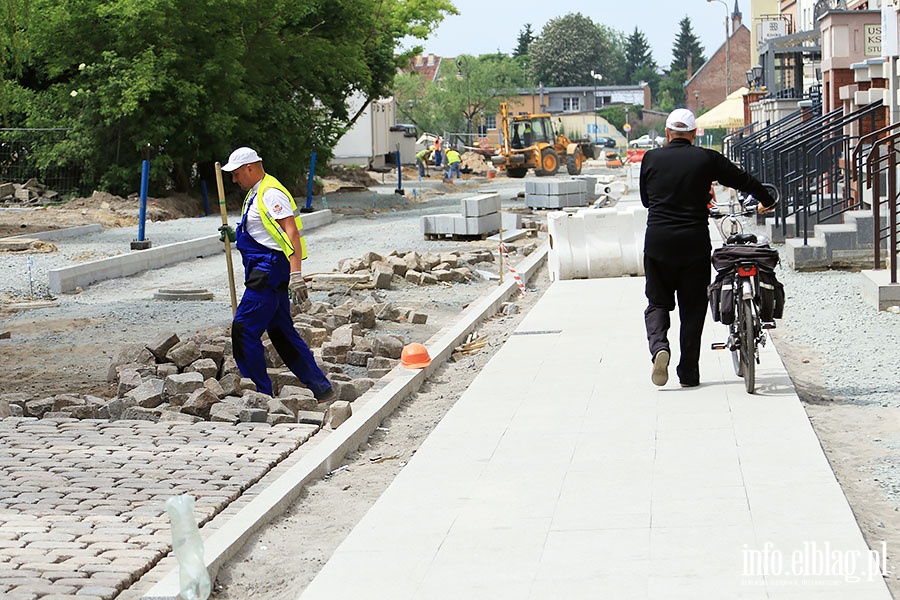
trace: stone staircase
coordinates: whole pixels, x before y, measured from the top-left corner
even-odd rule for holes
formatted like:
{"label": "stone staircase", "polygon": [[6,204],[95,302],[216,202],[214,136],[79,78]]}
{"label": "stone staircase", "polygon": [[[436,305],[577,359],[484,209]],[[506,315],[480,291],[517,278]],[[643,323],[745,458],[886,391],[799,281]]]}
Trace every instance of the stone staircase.
{"label": "stone staircase", "polygon": [[[813,234],[805,245],[802,236],[797,236],[795,216],[787,217],[784,227],[775,229],[774,218],[767,218],[765,223],[766,233],[773,243],[784,243],[788,265],[796,271],[822,270],[832,268],[869,269],[874,268],[874,250],[875,246],[874,217],[871,210],[858,210],[845,213],[840,218],[840,222],[815,225]],[[884,254],[882,254],[882,267],[884,263]],[[886,245],[882,243],[882,248],[886,250]]]}

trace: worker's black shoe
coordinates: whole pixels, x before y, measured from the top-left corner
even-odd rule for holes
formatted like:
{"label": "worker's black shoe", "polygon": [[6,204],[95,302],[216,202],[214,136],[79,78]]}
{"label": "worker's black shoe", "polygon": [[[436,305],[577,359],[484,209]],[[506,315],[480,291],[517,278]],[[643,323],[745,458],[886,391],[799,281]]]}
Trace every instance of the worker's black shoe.
{"label": "worker's black shoe", "polygon": [[763,321],[762,324],[762,328],[765,329],[772,329],[776,328],[776,323],[773,321]]}

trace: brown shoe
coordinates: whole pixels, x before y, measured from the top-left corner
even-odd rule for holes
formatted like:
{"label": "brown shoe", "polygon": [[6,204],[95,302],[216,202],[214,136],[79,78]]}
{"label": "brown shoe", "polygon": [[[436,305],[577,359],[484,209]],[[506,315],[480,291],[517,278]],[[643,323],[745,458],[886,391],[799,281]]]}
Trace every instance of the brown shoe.
{"label": "brown shoe", "polygon": [[654,385],[659,386],[664,386],[668,380],[668,368],[670,356],[670,352],[666,349],[661,349],[655,355],[653,361],[653,367],[651,375],[651,380]]}

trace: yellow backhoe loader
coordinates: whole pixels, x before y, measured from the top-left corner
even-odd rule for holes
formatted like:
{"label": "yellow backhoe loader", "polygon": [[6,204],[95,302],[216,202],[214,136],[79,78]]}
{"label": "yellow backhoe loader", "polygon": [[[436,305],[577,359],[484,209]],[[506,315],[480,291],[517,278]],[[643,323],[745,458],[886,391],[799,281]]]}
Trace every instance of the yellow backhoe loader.
{"label": "yellow backhoe loader", "polygon": [[506,170],[508,177],[519,178],[524,177],[528,169],[533,168],[537,176],[555,175],[558,171],[561,161],[565,162],[567,172],[571,175],[581,174],[583,160],[594,157],[594,144],[590,141],[573,141],[561,133],[557,134],[553,126],[550,114],[528,114],[509,117],[507,102],[501,105],[501,124],[503,139],[499,152],[491,158],[492,164]]}

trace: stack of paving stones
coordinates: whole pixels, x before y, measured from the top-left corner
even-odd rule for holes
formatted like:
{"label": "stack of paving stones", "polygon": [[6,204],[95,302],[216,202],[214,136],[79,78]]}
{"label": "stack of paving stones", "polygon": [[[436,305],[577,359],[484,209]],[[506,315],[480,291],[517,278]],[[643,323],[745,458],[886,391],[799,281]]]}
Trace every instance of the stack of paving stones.
{"label": "stack of paving stones", "polygon": [[4,182],[0,183],[0,204],[12,206],[22,205],[23,206],[44,205],[59,201],[59,193],[49,189],[44,185],[32,178],[27,181],[23,184],[18,183]]}
{"label": "stack of paving stones", "polygon": [[593,197],[593,189],[590,196],[588,185],[595,187],[596,182],[595,178],[573,178],[567,179],[563,178],[541,177],[542,178],[526,179],[525,184],[525,198],[526,206],[533,208],[546,209],[559,209],[569,207],[586,206],[588,198]]}
{"label": "stack of paving stones", "polygon": [[60,418],[54,420],[12,417],[0,420],[0,535],[0,597],[4,600],[56,600],[67,597],[82,600],[110,600],[136,581],[170,552],[171,534],[164,503],[169,497],[187,493],[196,497],[195,516],[201,525],[214,517],[280,461],[306,441],[317,429],[315,425],[297,424],[270,425],[250,423],[235,426],[223,423],[155,423],[144,421],[82,421]]}
{"label": "stack of paving stones", "polygon": [[420,228],[426,239],[442,239],[448,237],[456,239],[464,239],[483,238],[498,232],[501,226],[501,220],[500,211],[501,207],[498,193],[486,193],[467,197],[460,199],[460,214],[446,214],[428,215],[420,217]]}

